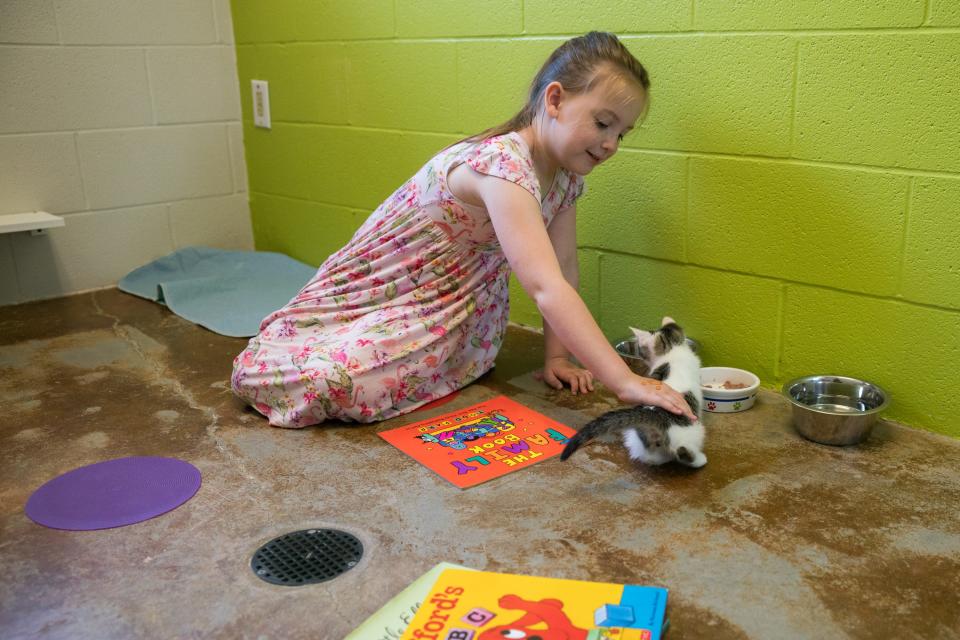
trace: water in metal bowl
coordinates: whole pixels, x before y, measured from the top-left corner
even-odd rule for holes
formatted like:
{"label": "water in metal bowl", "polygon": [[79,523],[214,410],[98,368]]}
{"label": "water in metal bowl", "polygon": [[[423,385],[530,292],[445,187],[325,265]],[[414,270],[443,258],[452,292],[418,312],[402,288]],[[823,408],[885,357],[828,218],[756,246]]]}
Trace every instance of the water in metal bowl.
{"label": "water in metal bowl", "polygon": [[889,405],[889,396],[879,385],[850,377],[831,375],[817,375],[798,378],[786,383],[782,389],[783,395],[791,402],[794,427],[802,436],[816,442],[833,445],[847,445],[859,443],[868,437],[879,415]]}

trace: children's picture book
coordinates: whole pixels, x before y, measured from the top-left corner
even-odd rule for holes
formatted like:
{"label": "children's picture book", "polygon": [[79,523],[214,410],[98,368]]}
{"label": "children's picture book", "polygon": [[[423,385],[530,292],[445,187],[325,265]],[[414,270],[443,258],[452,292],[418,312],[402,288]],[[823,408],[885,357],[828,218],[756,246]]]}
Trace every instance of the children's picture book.
{"label": "children's picture book", "polygon": [[539,637],[543,640],[660,640],[663,630],[668,590],[661,587],[629,585],[452,569],[446,569],[441,574],[402,636],[401,640],[496,640]]}
{"label": "children's picture book", "polygon": [[503,396],[494,398],[457,411],[380,433],[386,441],[460,488],[470,487],[531,465],[561,453],[574,430]]}
{"label": "children's picture book", "polygon": [[348,635],[343,640],[397,640],[407,627],[443,571],[447,569],[454,568],[470,571],[468,567],[446,562],[440,562],[405,588]]}

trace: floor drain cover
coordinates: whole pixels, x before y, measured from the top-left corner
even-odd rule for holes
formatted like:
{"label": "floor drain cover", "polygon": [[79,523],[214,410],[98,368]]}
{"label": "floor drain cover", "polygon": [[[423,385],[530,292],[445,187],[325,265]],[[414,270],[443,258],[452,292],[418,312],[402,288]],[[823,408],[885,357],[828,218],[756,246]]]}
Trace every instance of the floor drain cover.
{"label": "floor drain cover", "polygon": [[356,566],[363,554],[363,546],[359,539],[346,532],[330,529],[310,529],[289,533],[271,540],[256,551],[251,562],[252,569],[258,577],[273,584],[289,586],[298,586],[331,580]]}

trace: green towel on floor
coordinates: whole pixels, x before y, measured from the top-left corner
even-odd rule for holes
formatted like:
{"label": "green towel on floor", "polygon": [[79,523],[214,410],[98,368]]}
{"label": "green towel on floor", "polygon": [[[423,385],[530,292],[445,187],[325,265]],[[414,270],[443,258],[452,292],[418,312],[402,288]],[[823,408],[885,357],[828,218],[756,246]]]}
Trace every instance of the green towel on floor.
{"label": "green towel on floor", "polygon": [[249,251],[227,251],[204,247],[186,247],[138,268],[123,277],[118,284],[120,290],[164,304],[177,315],[220,334],[235,337],[256,336],[263,318],[288,303],[315,274],[315,268],[278,253]]}

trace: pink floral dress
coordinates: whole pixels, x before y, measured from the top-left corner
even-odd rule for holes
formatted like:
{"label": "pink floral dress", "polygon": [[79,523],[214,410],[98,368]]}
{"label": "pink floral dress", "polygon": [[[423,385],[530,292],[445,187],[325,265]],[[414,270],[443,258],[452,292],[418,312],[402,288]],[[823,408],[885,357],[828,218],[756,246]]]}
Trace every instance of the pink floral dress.
{"label": "pink floral dress", "polygon": [[507,324],[509,268],[486,210],[459,200],[449,190],[445,179],[452,169],[465,162],[476,171],[517,183],[540,201],[544,225],[548,225],[557,212],[571,205],[583,190],[583,178],[560,169],[549,192],[542,198],[528,147],[516,132],[477,142],[461,142],[440,152],[374,211],[345,247],[329,257],[311,280],[289,304],[262,320],[260,332],[234,360],[232,389],[278,427],[302,427],[331,419],[370,422],[401,415],[463,387],[492,368]]}

